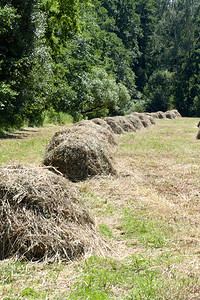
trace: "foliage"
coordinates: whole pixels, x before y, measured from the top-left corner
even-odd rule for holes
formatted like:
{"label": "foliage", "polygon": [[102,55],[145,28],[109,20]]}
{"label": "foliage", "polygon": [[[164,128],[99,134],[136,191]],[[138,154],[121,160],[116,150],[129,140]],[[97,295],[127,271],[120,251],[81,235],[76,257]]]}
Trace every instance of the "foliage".
{"label": "foliage", "polygon": [[200,3],[196,0],[128,0],[124,1],[96,0],[16,0],[2,0],[0,6],[0,126],[1,130],[22,126],[25,122],[31,125],[40,125],[44,122],[43,112],[52,108],[57,112],[70,113],[76,119],[100,116],[122,114],[135,110],[155,110],[160,109],[165,110],[171,107],[176,107],[183,116],[200,116],[199,96],[200,82],[199,68],[200,62]]}

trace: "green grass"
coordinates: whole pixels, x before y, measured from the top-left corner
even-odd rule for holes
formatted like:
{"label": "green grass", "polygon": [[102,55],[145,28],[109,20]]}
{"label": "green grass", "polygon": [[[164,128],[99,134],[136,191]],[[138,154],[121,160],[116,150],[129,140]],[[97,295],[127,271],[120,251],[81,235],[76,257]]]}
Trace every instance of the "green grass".
{"label": "green grass", "polygon": [[122,221],[122,225],[118,227],[119,229],[123,231],[123,237],[126,238],[135,238],[143,245],[147,247],[154,248],[160,248],[164,247],[169,246],[170,242],[170,232],[166,225],[162,222],[157,220],[153,220],[147,215],[142,215],[139,211],[137,212],[133,211],[128,208],[126,209],[125,209],[123,218],[120,220]]}
{"label": "green grass", "polygon": [[0,164],[5,163],[11,163],[15,162],[16,163],[20,162],[25,163],[33,163],[37,164],[41,163],[44,156],[46,146],[52,137],[54,133],[63,129],[63,127],[59,126],[51,125],[50,127],[38,128],[26,128],[22,131],[15,132],[3,137],[5,138],[0,138]]}

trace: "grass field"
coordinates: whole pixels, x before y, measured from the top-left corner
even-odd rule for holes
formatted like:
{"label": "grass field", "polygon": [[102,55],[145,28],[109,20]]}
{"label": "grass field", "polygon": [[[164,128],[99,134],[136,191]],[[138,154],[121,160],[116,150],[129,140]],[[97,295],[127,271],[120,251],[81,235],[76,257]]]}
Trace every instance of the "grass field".
{"label": "grass field", "polygon": [[[200,179],[200,165],[199,161],[200,141],[196,139],[198,119],[183,118],[176,120],[158,120],[156,125],[138,132],[117,136],[118,146],[113,150],[118,174],[114,176],[96,177],[83,182],[75,183],[81,194],[84,201],[95,216],[99,229],[107,240],[109,250],[101,256],[94,256],[78,261],[67,264],[57,264],[45,265],[26,262],[14,262],[10,260],[0,261],[0,299],[8,300],[21,299],[91,299],[95,300],[112,299],[200,299]],[[61,130],[62,126],[52,126],[37,129],[29,128],[0,139],[0,165],[18,162],[41,164],[44,153],[45,146],[56,131]]]}

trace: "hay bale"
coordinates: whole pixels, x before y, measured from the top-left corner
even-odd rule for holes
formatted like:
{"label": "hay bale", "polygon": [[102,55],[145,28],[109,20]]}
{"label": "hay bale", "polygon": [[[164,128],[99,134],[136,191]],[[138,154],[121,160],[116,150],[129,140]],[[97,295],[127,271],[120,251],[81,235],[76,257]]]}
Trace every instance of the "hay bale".
{"label": "hay bale", "polygon": [[76,123],[76,125],[67,128],[59,132],[56,132],[51,140],[47,146],[46,149],[47,152],[53,150],[63,142],[70,136],[71,137],[74,135],[87,135],[92,136],[104,143],[109,147],[109,144],[113,146],[117,144],[113,135],[111,131],[107,130],[107,129],[96,124],[91,121],[83,121]]}
{"label": "hay bale", "polygon": [[119,117],[114,117],[120,125],[124,132],[131,132],[135,131],[135,128],[129,120],[129,119],[124,116],[117,116]]}
{"label": "hay bale", "polygon": [[176,110],[168,110],[170,111],[166,111],[165,114],[166,118],[169,119],[176,119],[181,117],[180,113]]}
{"label": "hay bale", "polygon": [[152,117],[154,119],[158,119],[158,115],[157,112],[154,112],[150,113],[146,113],[146,115]]}
{"label": "hay bale", "polygon": [[151,127],[151,123],[147,115],[142,113],[138,113],[138,116],[142,123],[145,128],[149,127],[150,125]]}
{"label": "hay bale", "polygon": [[159,111],[157,112],[156,112],[158,119],[166,119],[166,116],[164,112],[160,111]]}
{"label": "hay bale", "polygon": [[4,259],[13,256],[20,259],[25,259],[37,261],[50,261],[71,260],[76,259],[88,253],[93,253],[100,248],[103,244],[95,229],[95,223],[93,218],[83,204],[76,190],[69,181],[44,168],[40,168],[23,166],[9,166],[0,170],[0,259]]}
{"label": "hay bale", "polygon": [[147,117],[152,125],[155,125],[156,123],[155,118],[153,116],[146,114]]}
{"label": "hay bale", "polygon": [[139,118],[137,113],[131,113],[131,114],[126,116],[126,117],[131,123],[135,129],[135,131],[141,130],[143,127],[144,129],[144,127],[140,119],[141,118]]}
{"label": "hay bale", "polygon": [[121,124],[120,124],[118,119],[113,117],[105,117],[104,120],[111,128],[114,133],[117,134],[123,134],[124,132],[123,128],[121,126]]}
{"label": "hay bale", "polygon": [[[107,175],[116,173],[115,169],[113,165],[113,160],[110,153],[109,149],[104,141],[94,135],[89,135],[87,131],[73,131],[69,134],[64,136],[62,142],[52,149],[52,144],[57,144],[51,141],[49,146],[47,147],[44,160],[44,164],[48,166],[53,166],[63,174],[67,176],[67,178],[73,181],[77,181],[84,180],[90,177],[97,175],[103,174]],[[86,128],[82,127],[84,129]]]}
{"label": "hay bale", "polygon": [[95,119],[91,119],[91,121],[98,125],[99,125],[108,130],[112,132],[113,132],[111,127],[110,127],[106,121],[100,118],[93,118]]}
{"label": "hay bale", "polygon": [[200,139],[200,129],[197,134],[196,139]]}
{"label": "hay bale", "polygon": [[[75,124],[75,126],[71,129],[71,133],[75,132],[81,134],[85,134],[90,135],[103,142],[108,144],[108,147],[110,143],[112,146],[117,144],[113,135],[113,133],[110,127],[110,130],[103,126],[99,125],[91,120],[84,120]],[[105,124],[107,124],[106,121]]]}

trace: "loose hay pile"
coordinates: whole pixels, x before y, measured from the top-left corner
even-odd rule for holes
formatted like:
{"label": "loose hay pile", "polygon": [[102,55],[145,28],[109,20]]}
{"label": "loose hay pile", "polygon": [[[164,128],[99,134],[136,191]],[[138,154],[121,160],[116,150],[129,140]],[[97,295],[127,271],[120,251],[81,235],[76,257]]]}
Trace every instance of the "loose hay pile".
{"label": "loose hay pile", "polygon": [[0,260],[13,256],[21,259],[54,261],[75,259],[88,253],[100,252],[102,248],[103,243],[96,232],[94,220],[88,211],[81,202],[77,192],[69,181],[43,168],[34,168],[19,166],[8,166],[10,167],[0,169]]}
{"label": "loose hay pile", "polygon": [[75,126],[60,133],[56,133],[47,147],[44,160],[44,164],[48,166],[53,166],[66,176],[72,181],[84,180],[95,175],[105,174],[115,174],[116,172],[113,164],[113,160],[109,149],[110,145],[115,145],[114,138],[110,131],[90,121],[79,123]]}

